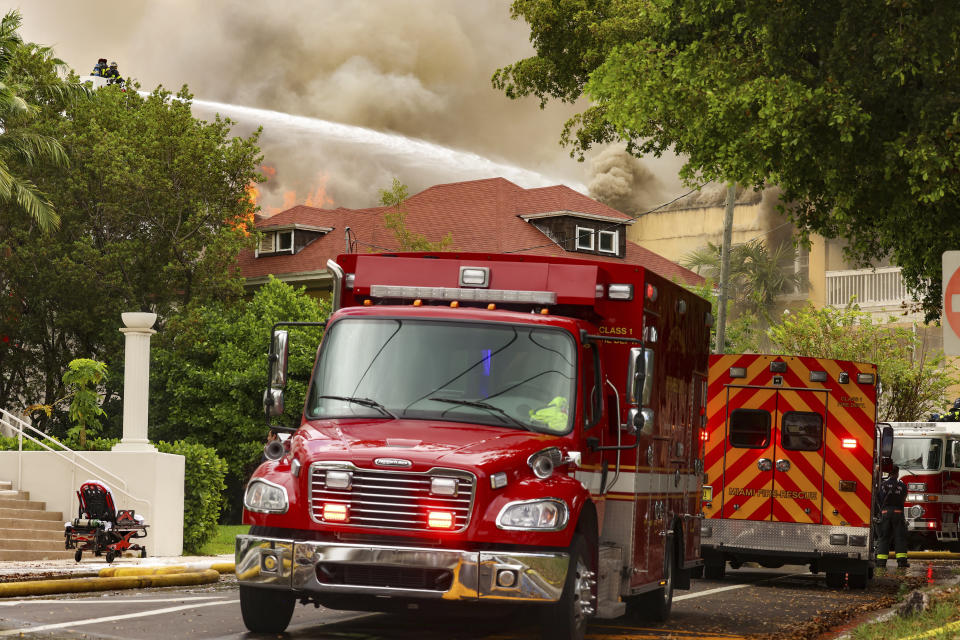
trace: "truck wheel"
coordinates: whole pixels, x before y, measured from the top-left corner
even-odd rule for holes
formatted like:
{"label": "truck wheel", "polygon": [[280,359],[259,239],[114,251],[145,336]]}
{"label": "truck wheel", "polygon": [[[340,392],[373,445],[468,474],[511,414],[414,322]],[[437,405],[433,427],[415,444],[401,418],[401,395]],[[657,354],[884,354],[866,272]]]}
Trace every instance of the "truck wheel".
{"label": "truck wheel", "polygon": [[704,566],[704,577],[707,579],[723,579],[725,576],[725,568],[726,564],[724,560],[719,562],[707,562]]}
{"label": "truck wheel", "polygon": [[827,571],[825,575],[827,587],[833,589],[842,589],[845,581],[845,572]]}
{"label": "truck wheel", "polygon": [[290,622],[296,601],[292,594],[285,591],[258,588],[240,584],[239,588],[241,611],[244,624],[250,632],[273,633],[283,633]]}
{"label": "truck wheel", "polygon": [[585,638],[588,618],[597,610],[594,589],[596,582],[596,570],[597,554],[581,533],[575,533],[569,550],[570,556],[570,563],[561,599],[555,605],[543,607],[543,640],[581,640]]}
{"label": "truck wheel", "polygon": [[848,586],[852,589],[865,589],[869,582],[870,577],[867,572],[859,573],[849,572],[847,575]]}
{"label": "truck wheel", "polygon": [[632,617],[655,622],[662,622],[668,619],[672,606],[674,583],[674,577],[676,570],[673,548],[673,539],[668,537],[665,542],[663,573],[662,580],[664,584],[658,589],[630,598],[627,602],[627,613]]}

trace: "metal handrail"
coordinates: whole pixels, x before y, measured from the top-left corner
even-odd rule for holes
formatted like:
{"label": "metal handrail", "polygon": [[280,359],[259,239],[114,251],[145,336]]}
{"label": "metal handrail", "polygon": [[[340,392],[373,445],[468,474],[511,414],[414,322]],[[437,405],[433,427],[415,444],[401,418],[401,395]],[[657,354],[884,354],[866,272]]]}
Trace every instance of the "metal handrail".
{"label": "metal handrail", "polygon": [[[104,476],[109,476],[111,488],[126,496],[133,501],[146,505],[148,512],[152,514],[152,503],[148,500],[133,495],[126,489],[127,483],[120,477],[97,464],[85,458],[78,452],[71,449],[58,440],[46,434],[4,409],[0,409],[0,423],[16,432],[18,439],[18,469],[17,486],[18,490],[22,490],[22,465],[23,441],[24,437],[46,450],[56,454],[77,468],[82,470],[91,475],[98,480],[107,482]],[[28,429],[63,449],[61,450],[54,449],[35,437],[24,431]],[[69,459],[68,454],[73,454],[74,459]],[[82,464],[75,459],[80,458]],[[90,468],[98,469],[99,473]]]}

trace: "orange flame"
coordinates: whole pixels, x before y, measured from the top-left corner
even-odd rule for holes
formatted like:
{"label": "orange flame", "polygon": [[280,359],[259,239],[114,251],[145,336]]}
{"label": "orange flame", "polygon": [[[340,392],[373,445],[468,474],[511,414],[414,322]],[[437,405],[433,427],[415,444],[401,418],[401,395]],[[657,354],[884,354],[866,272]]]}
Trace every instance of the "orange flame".
{"label": "orange flame", "polygon": [[[257,184],[252,182],[246,187],[247,195],[251,203],[251,210],[257,206],[261,206],[262,214],[268,217],[300,204],[313,207],[324,208],[334,205],[334,200],[326,193],[326,187],[329,176],[323,171],[317,173],[317,186],[309,190],[305,198],[299,200],[296,190],[288,190],[284,192],[281,206],[262,205],[261,200],[263,194]],[[268,165],[260,165],[260,169],[268,179],[277,175],[277,169]]]}

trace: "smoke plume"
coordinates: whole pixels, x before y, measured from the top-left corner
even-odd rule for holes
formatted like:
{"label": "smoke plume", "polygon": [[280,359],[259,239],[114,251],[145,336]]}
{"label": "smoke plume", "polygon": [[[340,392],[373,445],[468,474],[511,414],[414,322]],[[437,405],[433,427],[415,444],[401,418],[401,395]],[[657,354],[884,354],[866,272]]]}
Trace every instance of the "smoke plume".
{"label": "smoke plume", "polygon": [[[400,134],[463,150],[547,175],[557,183],[585,183],[584,168],[557,144],[563,122],[584,105],[550,104],[542,111],[534,98],[512,101],[490,86],[493,70],[532,54],[527,23],[510,20],[509,0],[406,0],[351,2],[336,0],[253,2],[242,0],[170,0],[148,3],[100,0],[75,3],[58,0],[31,0],[21,11],[25,20],[20,34],[27,40],[54,47],[55,53],[81,74],[88,73],[99,56],[118,61],[121,73],[138,80],[146,91],[161,85],[175,91],[186,83],[198,99],[256,107]],[[277,170],[263,192],[275,202],[292,189],[299,195],[316,190],[318,175],[326,176],[326,193],[339,206],[358,207],[376,205],[377,192],[397,176],[415,192],[437,182],[468,179],[458,175],[445,176],[400,165],[361,147],[334,145],[275,127],[265,129],[261,140],[266,162]],[[612,167],[598,171],[598,192],[619,191],[618,203],[647,202],[650,182],[626,166],[621,176]],[[259,122],[241,121],[236,133],[253,130]],[[659,177],[676,182],[672,166]],[[630,196],[631,185],[641,191]]]}

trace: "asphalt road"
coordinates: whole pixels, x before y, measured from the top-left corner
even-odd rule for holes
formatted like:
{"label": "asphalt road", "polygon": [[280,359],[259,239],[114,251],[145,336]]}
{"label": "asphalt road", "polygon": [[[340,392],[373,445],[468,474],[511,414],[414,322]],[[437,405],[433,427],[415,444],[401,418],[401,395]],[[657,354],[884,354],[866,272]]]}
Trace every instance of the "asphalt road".
{"label": "asphalt road", "polygon": [[[676,591],[671,620],[658,626],[628,620],[598,621],[590,627],[590,637],[599,640],[662,638],[724,640],[784,632],[831,612],[862,610],[882,601],[898,588],[898,577],[884,578],[866,590],[827,590],[822,577],[808,574],[804,568],[786,568],[778,570],[744,568],[728,572],[725,580],[694,580],[692,591]],[[198,587],[79,594],[0,601],[0,638],[85,638],[153,640],[276,637],[248,634],[242,622],[235,579],[225,576],[218,584]],[[540,637],[536,616],[526,609],[506,617],[456,617],[440,618],[421,615],[391,615],[333,611],[298,605],[287,633],[278,637],[365,640],[385,639],[414,640],[529,640]],[[954,568],[941,562],[929,571],[930,581],[954,575]],[[918,580],[927,573],[916,561],[910,572]]]}

